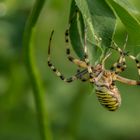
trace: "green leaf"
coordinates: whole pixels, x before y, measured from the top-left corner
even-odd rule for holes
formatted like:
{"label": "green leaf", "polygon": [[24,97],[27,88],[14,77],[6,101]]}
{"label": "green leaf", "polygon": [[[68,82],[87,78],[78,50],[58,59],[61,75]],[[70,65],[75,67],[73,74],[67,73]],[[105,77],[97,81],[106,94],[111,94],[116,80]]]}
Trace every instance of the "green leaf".
{"label": "green leaf", "polygon": [[[74,15],[74,10],[72,10],[75,5],[75,7],[77,6],[80,11],[80,13],[82,16],[82,18],[76,20],[76,27],[73,23],[71,26],[71,32],[70,30],[71,37],[70,35],[72,45],[75,51],[77,49],[82,50],[83,44],[79,38],[79,36],[83,38],[82,39],[83,41],[84,31],[85,26],[87,28],[87,32],[86,32],[88,43],[88,47],[91,57],[93,58],[97,57],[97,59],[102,55],[108,50],[112,40],[112,37],[114,33],[116,20],[115,16],[110,8],[106,3],[105,1],[101,0],[75,0],[75,2],[73,1],[71,9],[71,18],[73,13]],[[98,38],[103,38],[99,46],[99,44],[95,39],[95,34],[96,34]],[[80,50],[80,55],[79,55],[79,51],[76,51],[77,55],[80,56],[85,52],[81,51]],[[78,22],[81,23],[82,27],[81,25],[79,29]],[[91,46],[92,49],[91,50],[89,46]],[[83,25],[83,21],[84,23],[84,28]],[[81,31],[79,30],[80,28],[81,30]],[[100,54],[99,52],[100,49]]]}
{"label": "green leaf", "polygon": [[127,32],[128,32],[129,38],[133,44],[134,46],[138,46],[140,43],[140,24],[138,20],[131,14],[129,13],[129,9],[131,9],[131,7],[128,3],[126,4],[125,5],[123,1],[125,0],[121,1],[111,0],[106,0],[110,6],[111,6],[118,16],[126,28]]}
{"label": "green leaf", "polygon": [[73,47],[74,50],[80,58],[84,58],[83,57],[84,52],[82,39],[84,39],[84,23],[80,10],[78,16],[76,12],[78,10],[78,6],[77,8],[75,1],[73,0],[71,6],[70,16],[69,20],[70,24],[70,35],[71,43]]}

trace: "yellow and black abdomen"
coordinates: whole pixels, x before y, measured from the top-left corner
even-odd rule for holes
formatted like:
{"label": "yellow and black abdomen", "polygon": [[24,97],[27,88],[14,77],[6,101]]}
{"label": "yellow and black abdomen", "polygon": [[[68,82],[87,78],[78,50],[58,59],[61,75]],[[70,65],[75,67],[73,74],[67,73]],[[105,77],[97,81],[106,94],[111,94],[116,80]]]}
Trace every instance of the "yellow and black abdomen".
{"label": "yellow and black abdomen", "polygon": [[121,104],[121,98],[117,87],[115,86],[114,86],[110,88],[104,85],[100,86],[96,86],[95,88],[96,90],[96,94],[101,105],[108,109],[110,111],[114,111],[118,109]]}

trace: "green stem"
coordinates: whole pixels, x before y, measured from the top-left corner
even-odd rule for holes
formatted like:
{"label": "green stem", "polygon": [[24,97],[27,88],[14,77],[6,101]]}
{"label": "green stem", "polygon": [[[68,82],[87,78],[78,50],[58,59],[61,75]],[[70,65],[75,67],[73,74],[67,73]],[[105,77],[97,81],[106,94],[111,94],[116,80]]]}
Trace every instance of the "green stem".
{"label": "green stem", "polygon": [[45,2],[45,0],[36,0],[35,4],[27,21],[25,28],[24,36],[23,40],[24,56],[25,63],[30,77],[33,90],[33,93],[36,106],[37,114],[39,125],[40,133],[42,140],[52,140],[52,137],[46,112],[45,105],[45,94],[41,78],[39,72],[39,71],[37,68],[34,51],[35,47],[33,44],[34,40],[35,32],[35,26],[39,17],[41,11]]}

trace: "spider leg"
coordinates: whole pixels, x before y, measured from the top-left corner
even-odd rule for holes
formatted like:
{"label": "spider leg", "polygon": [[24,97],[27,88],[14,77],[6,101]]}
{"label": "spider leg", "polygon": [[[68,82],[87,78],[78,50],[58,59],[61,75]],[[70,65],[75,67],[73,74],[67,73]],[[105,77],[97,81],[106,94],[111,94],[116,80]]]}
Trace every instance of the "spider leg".
{"label": "spider leg", "polygon": [[[124,71],[126,67],[125,59],[125,55],[126,56],[135,61],[138,71],[139,78],[140,76],[140,62],[135,56],[127,54],[129,53],[127,52],[123,52],[123,50],[122,50],[118,47],[116,48],[112,48],[119,52],[121,56],[120,57],[116,63],[111,67],[111,71],[112,69],[116,69],[116,73],[118,73]],[[116,44],[115,45],[116,47]]]}
{"label": "spider leg", "polygon": [[80,81],[81,80],[83,82],[85,82],[89,80],[89,76],[85,77],[82,76],[86,76],[84,75],[88,74],[88,70],[86,69],[85,69],[81,71],[80,71],[78,68],[77,73],[79,76],[78,75]]}
{"label": "spider leg", "polygon": [[[65,33],[66,50],[66,54],[68,59],[75,64],[81,68],[82,68],[86,69],[84,70],[80,72],[79,72],[73,76],[69,78],[65,78],[60,72],[59,70],[55,68],[55,67],[52,63],[50,59],[50,52],[51,42],[54,31],[52,31],[49,42],[48,53],[48,66],[52,69],[50,70],[54,71],[57,76],[61,78],[60,79],[65,81],[66,82],[71,82],[77,79],[80,79],[82,81],[86,81],[90,79],[91,78],[90,82],[91,81],[94,81],[92,80],[93,76],[92,67],[90,66],[88,57],[87,53],[86,42],[86,33],[84,32],[85,33],[84,36],[84,50],[85,54],[84,55],[84,59],[83,61],[75,58],[71,56],[70,52],[69,43],[69,28],[68,28]],[[84,74],[88,74],[88,72],[90,76],[87,78],[83,77]],[[72,20],[70,20],[70,22],[71,24]],[[69,25],[70,28],[70,24]]]}
{"label": "spider leg", "polygon": [[132,85],[140,85],[140,81],[129,79],[123,77],[118,75],[116,75],[116,80],[125,84]]}
{"label": "spider leg", "polygon": [[82,70],[84,71],[79,72],[78,71],[75,75],[68,78],[66,78],[62,75],[64,74],[60,74],[62,73],[52,64],[50,57],[50,54],[51,50],[50,52],[51,42],[54,31],[52,31],[49,42],[48,51],[48,65],[53,72],[62,80],[69,83],[70,82],[74,81],[75,80],[80,79],[84,81],[86,79],[82,79],[82,76],[87,73],[87,69]]}
{"label": "spider leg", "polygon": [[112,47],[109,47],[119,52],[120,54],[120,56],[116,63],[114,63],[112,67],[110,69],[114,71],[115,71],[116,75],[117,74],[124,71],[126,68],[125,56],[128,54],[124,52],[128,39],[128,37],[127,35],[123,48],[123,49],[122,51],[114,41],[113,44],[115,47],[116,48]]}
{"label": "spider leg", "polygon": [[76,13],[74,13],[69,21],[69,23],[68,27],[65,32],[65,37],[66,49],[66,53],[68,60],[72,62],[78,66],[82,68],[87,68],[87,63],[86,65],[85,61],[80,60],[75,58],[72,56],[71,55],[71,51],[69,45],[69,41],[70,43],[69,38],[69,32],[70,26],[73,21],[75,16],[77,16],[78,12],[77,8],[75,12]]}
{"label": "spider leg", "polygon": [[140,77],[140,62],[135,56],[131,55],[127,55],[128,57],[135,61],[138,71],[139,79]]}
{"label": "spider leg", "polygon": [[[67,58],[72,62],[78,66],[82,68],[87,68],[88,70],[88,72],[91,78],[93,77],[92,74],[92,72],[93,74],[92,69],[90,65],[87,52],[86,41],[86,29],[85,27],[84,36],[84,60],[83,61],[78,59],[76,59],[70,55],[69,40],[69,28],[68,28],[65,33],[65,38],[66,46],[66,50]],[[86,81],[88,79],[83,79],[83,81]]]}
{"label": "spider leg", "polygon": [[66,47],[66,51],[67,57],[70,61],[74,63],[80,67],[85,68],[87,68],[90,75],[91,75],[92,71],[92,69],[89,63],[88,55],[87,50],[86,41],[87,37],[86,36],[86,32],[87,28],[85,26],[84,33],[84,60],[82,61],[78,59],[73,58],[70,54],[69,41],[69,32],[70,26],[73,21],[74,17],[77,16],[78,10],[76,10],[76,11],[73,15],[69,22],[69,26],[65,33],[65,37]]}
{"label": "spider leg", "polygon": [[65,37],[66,47],[66,54],[68,59],[72,62],[78,66],[82,68],[87,68],[87,66],[86,62],[83,61],[75,58],[71,56],[70,52],[69,43],[69,29],[67,29],[65,33]]}
{"label": "spider leg", "polygon": [[[121,48],[117,48],[114,50],[119,51],[120,53],[120,55],[119,60],[118,58],[117,63],[116,61],[110,69],[114,71],[115,71],[116,75],[117,74],[124,71],[126,68],[125,56],[120,49]],[[122,52],[120,52],[120,51],[121,51]]]}

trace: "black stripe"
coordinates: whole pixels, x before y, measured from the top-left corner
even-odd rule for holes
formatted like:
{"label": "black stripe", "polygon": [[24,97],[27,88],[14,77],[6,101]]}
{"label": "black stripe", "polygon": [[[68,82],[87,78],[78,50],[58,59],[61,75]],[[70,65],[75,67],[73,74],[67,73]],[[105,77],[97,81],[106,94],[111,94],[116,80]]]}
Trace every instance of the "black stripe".
{"label": "black stripe", "polygon": [[66,30],[65,35],[68,36],[69,35],[68,30]]}
{"label": "black stripe", "polygon": [[137,85],[140,85],[140,81],[137,81]]}
{"label": "black stripe", "polygon": [[60,75],[61,80],[64,80],[65,79],[63,75]]}
{"label": "black stripe", "polygon": [[137,68],[140,69],[140,65],[138,65]]}
{"label": "black stripe", "polygon": [[88,80],[86,79],[80,79],[84,82]]}
{"label": "black stripe", "polygon": [[117,68],[121,68],[121,63],[118,63],[117,66]]}
{"label": "black stripe", "polygon": [[114,86],[115,86],[115,81],[112,81],[111,85]]}
{"label": "black stripe", "polygon": [[69,54],[70,54],[70,49],[66,49],[66,53]]}
{"label": "black stripe", "polygon": [[122,63],[122,65],[125,65],[126,64],[124,60]]}
{"label": "black stripe", "polygon": [[68,83],[73,81],[73,77],[69,77],[71,78],[66,79],[66,83],[67,81]]}
{"label": "black stripe", "polygon": [[103,102],[101,101],[106,102],[110,102],[112,98],[113,97],[105,97],[97,96],[99,101]]}
{"label": "black stripe", "polygon": [[86,54],[84,54],[84,58],[88,58],[88,55]]}
{"label": "black stripe", "polygon": [[69,56],[68,55],[68,59],[71,61],[75,60],[74,59],[73,57]]}
{"label": "black stripe", "polygon": [[54,68],[51,69],[55,72],[58,71]]}
{"label": "black stripe", "polygon": [[[117,106],[115,106],[105,105],[105,107],[106,107],[110,110],[111,109],[112,110],[116,110],[117,108]],[[115,107],[115,108],[114,109],[114,107]]]}
{"label": "black stripe", "polygon": [[139,60],[135,59],[136,63],[139,63]]}
{"label": "black stripe", "polygon": [[114,70],[114,67],[111,67],[110,70]]}
{"label": "black stripe", "polygon": [[68,39],[65,40],[68,44],[69,40]]}
{"label": "black stripe", "polygon": [[120,72],[116,71],[115,70],[115,74],[118,74]]}
{"label": "black stripe", "polygon": [[91,80],[93,77],[91,72],[89,76]]}
{"label": "black stripe", "polygon": [[123,71],[126,69],[123,67],[120,69]]}
{"label": "black stripe", "polygon": [[95,85],[99,88],[100,88],[104,87],[108,89],[110,88],[108,86],[103,84],[104,85]]}
{"label": "black stripe", "polygon": [[110,103],[112,102],[101,102],[104,103],[108,103],[108,107],[109,106],[111,106],[111,107],[117,104],[116,103],[115,101],[114,104],[109,104]]}
{"label": "black stripe", "polygon": [[104,91],[96,89],[95,91],[98,93],[99,92],[100,93],[104,93]]}
{"label": "black stripe", "polygon": [[50,66],[52,66],[52,62],[51,64],[49,60],[48,62],[48,66],[52,67]]}

